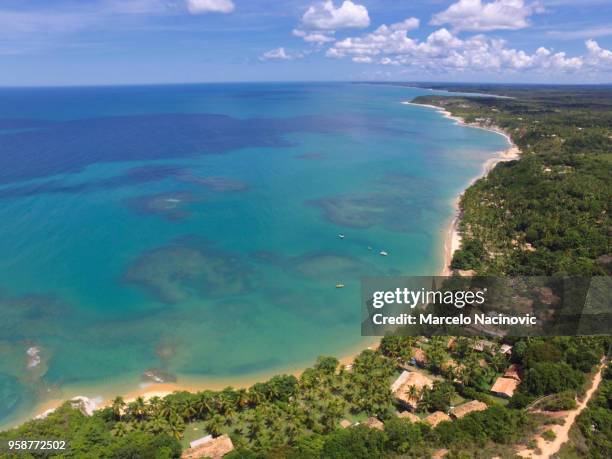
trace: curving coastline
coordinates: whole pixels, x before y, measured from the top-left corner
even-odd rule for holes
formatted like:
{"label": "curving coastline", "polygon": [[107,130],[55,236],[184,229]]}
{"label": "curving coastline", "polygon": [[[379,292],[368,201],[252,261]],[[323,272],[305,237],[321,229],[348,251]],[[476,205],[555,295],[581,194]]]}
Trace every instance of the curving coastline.
{"label": "curving coastline", "polygon": [[[248,376],[241,378],[226,378],[222,379],[196,378],[191,379],[182,377],[180,382],[156,383],[143,383],[137,388],[124,390],[127,384],[113,384],[110,388],[106,385],[104,390],[98,390],[94,388],[74,389],[68,389],[65,397],[51,399],[38,404],[34,410],[34,414],[2,426],[0,430],[8,429],[32,419],[44,418],[67,401],[84,401],[88,412],[111,406],[115,397],[120,396],[128,403],[139,397],[148,400],[154,397],[162,398],[175,392],[189,392],[193,393],[207,390],[220,391],[228,387],[236,389],[248,388],[256,383],[265,381],[279,374],[287,374],[299,377],[305,369],[312,365],[312,363],[303,362],[284,369],[277,369],[267,372]],[[338,359],[341,365],[350,365],[357,356],[365,349],[374,349],[378,348],[379,339],[373,338],[360,344]],[[86,393],[90,395],[81,395]]]}
{"label": "curving coastline", "polygon": [[[435,110],[441,114],[446,118],[453,120],[455,123],[474,128],[486,130],[503,136],[509,144],[508,148],[500,151],[494,156],[486,161],[483,165],[480,173],[469,181],[465,188],[466,189],[481,178],[486,177],[489,173],[498,163],[502,162],[515,160],[519,158],[521,153],[520,149],[514,144],[509,134],[499,127],[495,126],[483,126],[473,123],[467,123],[462,117],[454,116],[447,110],[438,106],[427,104],[421,104],[405,101],[401,104],[427,108]],[[459,249],[461,245],[461,235],[459,232],[459,225],[462,215],[461,216],[460,202],[463,192],[453,200],[453,206],[454,210],[453,215],[445,231],[444,242],[444,250],[443,267],[440,273],[441,276],[447,276],[452,274],[450,267],[454,252]]]}
{"label": "curving coastline", "polygon": [[[221,390],[228,386],[239,388],[246,388],[260,381],[268,379],[276,374],[283,373],[299,376],[308,364],[304,363],[282,371],[277,369],[271,372],[238,379],[225,379],[221,381],[203,379],[176,383],[151,383],[143,384],[138,388],[123,393],[124,399],[129,402],[139,397],[147,399],[154,397],[163,397],[177,391],[195,392],[205,390]],[[465,190],[479,179],[486,176],[499,162],[514,160],[520,156],[520,150],[512,141],[508,133],[497,127],[486,127],[471,123],[467,123],[460,117],[454,116],[444,108],[432,105],[401,101],[405,105],[411,105],[435,110],[447,118],[452,120],[457,124],[490,131],[504,136],[510,145],[507,149],[499,151],[496,155],[490,158],[483,164],[481,172],[466,184]],[[445,227],[443,242],[443,266],[439,275],[452,275],[450,265],[454,252],[460,248],[461,238],[458,228],[461,218],[459,203],[463,192],[453,200],[454,213],[450,221]],[[36,417],[44,416],[58,407],[67,399],[86,399],[94,409],[104,408],[112,403],[113,397],[108,395],[111,391],[105,390],[103,395],[85,397],[81,395],[69,396],[62,399],[48,400],[40,404],[36,410]],[[377,347],[379,339],[371,344],[362,343],[355,349],[338,359],[342,365],[349,365],[357,355],[366,348],[373,349]],[[115,394],[122,393],[120,388]]]}

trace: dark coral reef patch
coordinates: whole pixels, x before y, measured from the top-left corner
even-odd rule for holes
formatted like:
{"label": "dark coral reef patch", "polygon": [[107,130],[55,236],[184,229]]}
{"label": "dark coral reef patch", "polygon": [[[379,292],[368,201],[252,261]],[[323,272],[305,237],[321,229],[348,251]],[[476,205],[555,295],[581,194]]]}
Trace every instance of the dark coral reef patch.
{"label": "dark coral reef patch", "polygon": [[124,277],[125,281],[140,287],[160,301],[166,303],[176,303],[194,298],[216,298],[244,293],[251,289],[253,270],[239,255],[217,249],[211,244],[197,237],[178,238],[167,245],[151,249],[143,253],[127,267]]}

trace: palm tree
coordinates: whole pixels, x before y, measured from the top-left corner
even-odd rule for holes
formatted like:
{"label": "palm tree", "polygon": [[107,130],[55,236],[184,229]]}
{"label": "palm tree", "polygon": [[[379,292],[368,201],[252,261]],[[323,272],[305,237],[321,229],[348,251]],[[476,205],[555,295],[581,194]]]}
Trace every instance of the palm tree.
{"label": "palm tree", "polygon": [[142,396],[136,398],[133,402],[129,403],[127,408],[130,415],[138,420],[142,420],[146,413],[146,402]]}
{"label": "palm tree", "polygon": [[162,399],[161,398],[157,396],[152,396],[148,401],[148,413],[147,413],[150,417],[154,417],[158,415],[159,414],[162,403]]}
{"label": "palm tree", "polygon": [[252,407],[256,407],[260,405],[263,401],[264,398],[262,394],[259,390],[254,390],[252,387],[250,391],[249,389],[249,398],[250,402],[249,402]]}
{"label": "palm tree", "polygon": [[186,422],[190,422],[196,415],[198,412],[198,408],[195,402],[187,401],[182,407],[180,413],[183,418]]}
{"label": "palm tree", "polygon": [[408,394],[409,398],[417,399],[419,394],[419,388],[415,385],[411,385],[408,389]]}
{"label": "palm tree", "polygon": [[172,416],[168,422],[168,428],[169,432],[175,439],[179,440],[183,437],[183,433],[185,429],[185,424],[183,420],[180,416],[174,415],[176,416]]}
{"label": "palm tree", "polygon": [[166,420],[162,417],[156,416],[151,419],[146,423],[145,428],[146,431],[154,434],[158,434],[167,430],[169,426]]}
{"label": "palm tree", "polygon": [[258,438],[261,432],[263,431],[264,427],[263,423],[260,418],[256,417],[249,425],[248,427],[248,431],[247,435],[250,440],[253,441]]}
{"label": "palm tree", "polygon": [[115,436],[116,437],[121,437],[125,435],[134,430],[133,425],[129,423],[121,421],[116,423],[111,431],[111,435]]}
{"label": "palm tree", "polygon": [[287,424],[284,430],[285,435],[288,437],[290,443],[292,443],[297,437],[300,432],[300,430],[295,424],[291,423]]}
{"label": "palm tree", "polygon": [[159,410],[159,415],[166,419],[168,419],[177,414],[174,405],[169,401],[165,398],[161,402]]}
{"label": "palm tree", "polygon": [[126,404],[124,400],[120,395],[113,400],[111,408],[116,420],[121,420]]}
{"label": "palm tree", "polygon": [[236,403],[239,409],[242,410],[247,407],[250,401],[250,398],[247,390],[245,389],[239,389],[237,392],[236,399]]}
{"label": "palm tree", "polygon": [[204,419],[211,413],[213,406],[212,395],[208,392],[200,392],[197,396],[195,401],[198,416],[200,419]]}
{"label": "palm tree", "polygon": [[223,421],[223,417],[216,413],[206,424],[206,428],[208,432],[214,436],[219,436],[222,432],[224,422]]}

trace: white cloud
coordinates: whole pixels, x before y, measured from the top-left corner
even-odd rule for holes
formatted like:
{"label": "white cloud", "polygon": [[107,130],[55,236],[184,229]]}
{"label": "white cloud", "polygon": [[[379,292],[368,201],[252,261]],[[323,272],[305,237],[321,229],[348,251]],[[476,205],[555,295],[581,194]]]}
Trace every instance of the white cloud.
{"label": "white cloud", "polygon": [[309,7],[302,17],[302,25],[307,29],[322,31],[326,30],[330,31],[345,28],[364,28],[369,26],[370,20],[367,8],[362,5],[356,4],[349,0],[345,0],[337,9],[331,0],[326,1],[314,4]]}
{"label": "white cloud", "polygon": [[528,17],[535,13],[543,11],[538,3],[527,4],[522,0],[496,0],[487,3],[480,0],[460,0],[443,11],[434,15],[430,23],[434,25],[450,24],[455,31],[465,30],[470,31],[488,31],[501,29],[512,30],[521,29],[529,26]]}
{"label": "white cloud", "polygon": [[585,45],[588,51],[588,53],[585,59],[588,64],[593,67],[600,67],[612,69],[612,51],[602,48],[599,45],[595,40],[590,39],[585,42]]}
{"label": "white cloud", "polygon": [[274,49],[273,49],[266,52],[261,55],[260,58],[261,61],[276,60],[291,60],[303,58],[303,54],[299,53],[292,54],[287,52],[284,47],[279,47]]}
{"label": "white cloud", "polygon": [[557,52],[541,47],[532,53],[508,47],[505,41],[480,34],[464,39],[460,38],[446,28],[438,29],[423,40],[409,37],[407,31],[396,24],[381,26],[373,32],[356,37],[349,37],[335,42],[333,46],[327,50],[326,56],[332,58],[348,58],[357,63],[377,63],[383,65],[403,66],[434,73],[465,71],[486,72],[516,72],[520,71],[543,72],[549,71],[572,72],[586,69],[600,71],[612,66],[612,52],[600,47],[597,42],[589,39],[586,43],[587,53],[582,56],[570,57],[564,52]]}
{"label": "white cloud", "polygon": [[335,40],[332,36],[328,34],[331,32],[321,32],[317,31],[313,32],[307,32],[303,30],[299,29],[294,29],[292,33],[294,36],[302,38],[305,42],[311,43],[320,44],[332,42]]}
{"label": "white cloud", "polygon": [[195,14],[199,14],[212,12],[221,13],[228,13],[232,12],[236,8],[232,0],[187,0],[187,7],[190,13]]}
{"label": "white cloud", "polygon": [[418,20],[411,18],[402,22],[389,25],[382,25],[373,32],[369,33],[362,37],[350,37],[336,42],[333,47],[333,51],[328,51],[328,55],[332,57],[342,57],[347,54],[354,55],[377,55],[382,53],[391,54],[404,54],[415,48],[416,44],[415,40],[407,37],[407,31],[406,27],[409,23],[412,27],[418,26]]}
{"label": "white cloud", "polygon": [[392,31],[407,31],[419,28],[420,24],[420,20],[414,17],[410,17],[401,22],[392,24],[390,27]]}
{"label": "white cloud", "polygon": [[612,26],[596,26],[591,28],[580,28],[576,30],[553,30],[546,32],[547,35],[555,38],[556,39],[567,40],[580,39],[591,39],[597,37],[604,37],[612,35]]}

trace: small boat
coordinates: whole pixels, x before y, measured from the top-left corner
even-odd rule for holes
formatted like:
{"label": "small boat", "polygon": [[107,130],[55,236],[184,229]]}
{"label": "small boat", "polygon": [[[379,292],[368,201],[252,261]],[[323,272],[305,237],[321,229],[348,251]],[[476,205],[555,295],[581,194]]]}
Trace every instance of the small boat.
{"label": "small boat", "polygon": [[388,256],[388,252],[385,251],[381,251],[379,252],[381,256]]}
{"label": "small boat", "polygon": [[341,283],[337,283],[339,284],[336,284],[336,288],[338,289],[346,287],[345,286],[345,285]]}
{"label": "small boat", "polygon": [[373,249],[371,248],[373,247],[369,246],[366,248],[371,251]]}
{"label": "small boat", "polygon": [[344,239],[345,237],[345,235],[343,234],[338,234],[338,236],[340,239]]}

